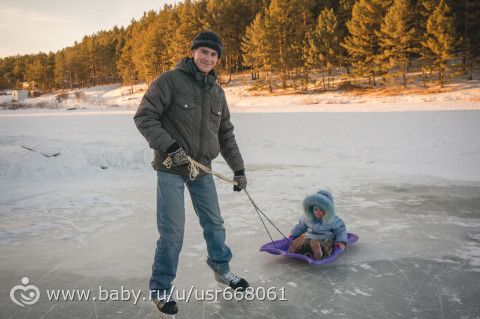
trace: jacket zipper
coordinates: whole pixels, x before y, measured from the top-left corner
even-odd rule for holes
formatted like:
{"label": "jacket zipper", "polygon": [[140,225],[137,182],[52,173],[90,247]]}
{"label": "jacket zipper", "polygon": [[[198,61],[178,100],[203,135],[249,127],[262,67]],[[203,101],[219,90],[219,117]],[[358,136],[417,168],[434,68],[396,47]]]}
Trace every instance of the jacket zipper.
{"label": "jacket zipper", "polygon": [[[206,91],[207,81],[207,75],[205,75],[204,78],[203,94],[202,99],[202,116],[201,123],[200,138],[200,142],[199,157],[203,152],[203,145],[204,135],[206,116],[206,112],[207,108],[205,104]],[[202,162],[202,158],[199,158],[198,161]]]}

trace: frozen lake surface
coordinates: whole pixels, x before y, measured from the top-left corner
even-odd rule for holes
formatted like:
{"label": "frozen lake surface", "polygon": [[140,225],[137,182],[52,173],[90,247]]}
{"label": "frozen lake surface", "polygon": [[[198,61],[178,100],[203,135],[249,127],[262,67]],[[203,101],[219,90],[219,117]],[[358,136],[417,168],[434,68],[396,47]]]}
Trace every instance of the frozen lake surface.
{"label": "frozen lake surface", "polygon": [[[457,111],[451,112],[355,113],[245,113],[232,115],[238,142],[245,160],[250,193],[266,214],[287,234],[300,217],[302,198],[322,188],[332,190],[338,214],[346,222],[348,231],[358,234],[361,239],[335,262],[326,266],[311,266],[303,262],[258,252],[258,248],[269,240],[253,208],[243,193],[235,193],[222,181],[216,181],[227,234],[227,242],[234,254],[231,269],[246,278],[255,288],[274,288],[279,300],[228,301],[221,297],[215,301],[192,300],[179,303],[179,318],[480,318],[480,143],[480,111]],[[150,301],[141,300],[146,294],[157,234],[155,218],[156,175],[150,166],[152,152],[134,126],[131,113],[105,114],[83,112],[55,116],[0,116],[0,277],[2,318],[160,318]],[[200,228],[188,196],[186,234],[175,286],[181,291],[220,289],[205,262],[206,249]],[[143,290],[139,301],[48,301],[47,290],[70,289],[89,289],[95,294],[99,288]],[[10,301],[10,290],[26,276],[40,290],[40,300],[33,305],[22,307]],[[222,158],[217,158],[213,169],[228,176],[232,175]],[[23,146],[51,155],[60,152],[57,157],[46,157]]]}

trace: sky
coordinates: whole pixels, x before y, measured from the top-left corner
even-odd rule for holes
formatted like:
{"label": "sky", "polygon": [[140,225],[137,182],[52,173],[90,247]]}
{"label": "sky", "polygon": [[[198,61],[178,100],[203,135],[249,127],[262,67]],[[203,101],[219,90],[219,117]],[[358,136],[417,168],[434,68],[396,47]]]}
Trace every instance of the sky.
{"label": "sky", "polygon": [[121,26],[127,26],[132,18],[139,19],[145,11],[161,9],[165,3],[174,3],[180,1],[168,0],[137,0],[133,1],[117,0],[81,0],[46,1],[30,0],[0,0],[0,57],[21,54],[55,51],[73,45],[74,41],[81,41],[84,35],[92,34],[98,31],[111,29],[114,25]]}

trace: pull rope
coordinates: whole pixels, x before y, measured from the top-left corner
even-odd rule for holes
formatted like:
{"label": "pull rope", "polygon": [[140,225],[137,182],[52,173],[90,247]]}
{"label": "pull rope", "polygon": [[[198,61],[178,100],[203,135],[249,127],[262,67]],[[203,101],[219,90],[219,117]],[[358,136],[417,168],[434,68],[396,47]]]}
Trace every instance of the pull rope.
{"label": "pull rope", "polygon": [[[189,163],[188,170],[189,168],[189,176],[190,180],[194,180],[198,175],[200,173],[198,169],[198,166],[204,166],[199,163],[194,161],[188,156],[187,156]],[[169,156],[161,163],[168,169],[170,169],[172,166],[172,161],[171,156]],[[205,167],[203,167],[207,169],[209,168]]]}
{"label": "pull rope", "polygon": [[[199,173],[199,169],[209,174],[211,174],[233,185],[239,186],[237,182],[223,175],[212,170],[206,166],[192,159],[191,157],[187,156],[189,161],[189,165],[190,179],[194,180]],[[257,213],[257,214],[265,229],[272,242],[274,241],[262,217],[262,216],[285,238],[287,238],[279,228],[270,220],[256,204],[251,196],[247,190],[243,189],[249,200],[252,204]],[[166,160],[163,164],[165,165]]]}
{"label": "pull rope", "polygon": [[[211,174],[230,184],[238,186],[237,182],[221,174],[216,172],[204,165],[196,161],[189,156],[187,156],[188,162],[189,179],[193,181],[197,177],[201,170],[208,174]],[[288,237],[279,229],[257,205],[250,194],[245,188],[243,190],[252,204],[266,231],[271,240],[276,248],[277,248],[272,236],[266,224],[262,217],[263,216],[284,238]],[[172,159],[169,155],[162,163],[169,170],[172,166]]]}
{"label": "pull rope", "polygon": [[161,163],[168,169],[170,169],[172,165],[172,160],[170,156],[169,156]]}

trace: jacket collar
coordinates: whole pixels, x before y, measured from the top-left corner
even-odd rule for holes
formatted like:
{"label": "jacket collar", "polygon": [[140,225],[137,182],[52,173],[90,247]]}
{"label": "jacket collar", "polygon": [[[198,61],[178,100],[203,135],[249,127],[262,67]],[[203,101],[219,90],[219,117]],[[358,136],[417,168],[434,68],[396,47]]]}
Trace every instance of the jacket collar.
{"label": "jacket collar", "polygon": [[217,78],[215,71],[213,69],[206,75],[199,70],[193,61],[193,58],[189,57],[185,57],[179,61],[175,67],[175,69],[178,69],[189,74],[197,81],[203,83],[207,83],[211,86],[212,85],[216,82]]}

